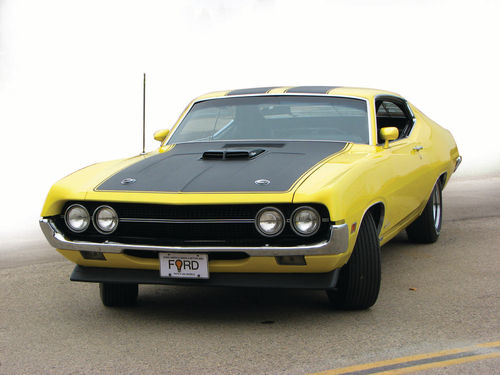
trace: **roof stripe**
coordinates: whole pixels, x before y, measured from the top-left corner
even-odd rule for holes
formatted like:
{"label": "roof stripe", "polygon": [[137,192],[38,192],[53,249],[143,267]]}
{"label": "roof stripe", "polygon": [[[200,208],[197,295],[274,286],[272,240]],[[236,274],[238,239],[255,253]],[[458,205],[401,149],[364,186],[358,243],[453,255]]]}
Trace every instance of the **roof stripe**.
{"label": "roof stripe", "polygon": [[287,92],[285,91],[291,88],[295,86],[281,86],[283,87],[278,87],[268,91],[267,94],[281,94]]}
{"label": "roof stripe", "polygon": [[280,87],[278,86],[274,86],[270,87],[261,87],[255,88],[239,89],[231,91],[227,93],[227,96],[234,95],[238,95],[259,94],[263,94],[275,88]]}
{"label": "roof stripe", "polygon": [[339,87],[341,86],[297,86],[299,87],[294,87],[287,90],[285,91],[288,93],[311,93],[322,94],[326,94],[331,90]]}

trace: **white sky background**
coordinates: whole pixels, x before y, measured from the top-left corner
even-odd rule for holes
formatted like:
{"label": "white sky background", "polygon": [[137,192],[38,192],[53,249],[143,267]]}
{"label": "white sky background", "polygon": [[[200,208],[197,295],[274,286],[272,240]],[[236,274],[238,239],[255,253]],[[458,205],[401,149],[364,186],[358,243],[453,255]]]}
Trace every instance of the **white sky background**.
{"label": "white sky background", "polygon": [[37,225],[40,211],[50,186],[68,173],[95,162],[131,156],[140,152],[142,140],[142,73],[147,72],[147,149],[151,150],[158,144],[151,138],[154,130],[171,126],[192,98],[208,91],[261,86],[298,85],[340,85],[382,88],[400,93],[430,117],[453,132],[464,161],[458,174],[464,176],[500,173],[500,119],[497,93],[500,86],[499,66],[500,2],[480,0],[470,1],[375,0],[327,1],[218,0],[164,1],[136,1],[0,0],[0,176],[1,202],[0,249],[13,241],[42,237]]}

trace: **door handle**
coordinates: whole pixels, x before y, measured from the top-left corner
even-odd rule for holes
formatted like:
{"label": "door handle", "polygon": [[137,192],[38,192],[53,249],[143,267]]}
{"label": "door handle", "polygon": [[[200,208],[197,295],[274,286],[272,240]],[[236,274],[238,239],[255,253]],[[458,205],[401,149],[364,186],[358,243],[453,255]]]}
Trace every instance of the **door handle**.
{"label": "door handle", "polygon": [[417,151],[417,152],[422,150],[423,148],[423,146],[416,146],[412,149],[416,151]]}

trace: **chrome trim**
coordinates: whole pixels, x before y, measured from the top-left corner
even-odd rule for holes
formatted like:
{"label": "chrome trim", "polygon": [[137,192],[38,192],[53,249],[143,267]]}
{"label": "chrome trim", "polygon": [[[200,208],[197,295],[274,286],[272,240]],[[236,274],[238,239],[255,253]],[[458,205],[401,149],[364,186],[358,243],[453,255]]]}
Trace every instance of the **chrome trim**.
{"label": "chrome trim", "polygon": [[435,185],[432,195],[433,216],[434,226],[437,234],[438,233],[439,234],[441,226],[442,216],[442,198],[439,190],[438,185]]}
{"label": "chrome trim", "polygon": [[455,169],[454,167],[454,172],[456,172],[462,161],[462,156],[458,156],[456,160]]}
{"label": "chrome trim", "polygon": [[340,254],[346,252],[349,246],[349,241],[348,228],[347,224],[335,225],[330,225],[330,232],[328,240],[310,245],[302,245],[287,247],[273,246],[251,247],[210,247],[206,246],[192,247],[168,246],[159,246],[127,244],[112,242],[98,243],[83,241],[72,241],[66,238],[58,229],[55,225],[53,220],[48,218],[41,218],[39,222],[41,229],[50,245],[58,249],[78,251],[90,251],[106,253],[121,253],[125,250],[157,251],[166,252],[211,253],[209,252],[229,252],[242,251],[246,253],[250,256],[265,256],[306,255],[323,255]]}
{"label": "chrome trim", "polygon": [[[402,99],[405,101],[406,106],[409,111],[410,115],[411,114],[413,122],[413,126],[416,122],[416,117],[410,105],[406,99]],[[412,129],[413,131],[413,127],[412,125]],[[411,135],[411,132],[410,133]]]}
{"label": "chrome trim", "polygon": [[[280,210],[276,208],[271,206],[267,206],[259,210],[256,215],[254,222],[257,230],[262,236],[267,237],[275,237],[282,233],[285,228],[287,220],[286,219],[284,215]],[[277,232],[273,234],[269,234],[265,233],[260,227],[259,220],[258,218],[262,215],[262,213],[266,211],[273,211],[278,213],[282,220],[282,225],[278,232]]]}
{"label": "chrome trim", "polygon": [[411,108],[410,103],[405,99],[403,99],[406,103],[407,106],[410,111],[410,112],[413,117],[413,124],[411,128],[409,133],[408,134],[405,138],[410,138],[416,126],[417,120],[417,119],[412,109]]}
{"label": "chrome trim", "polygon": [[257,185],[268,185],[272,182],[270,180],[266,179],[259,179],[254,181],[254,183]]}
{"label": "chrome trim", "polygon": [[[66,210],[64,214],[64,220],[66,225],[72,232],[77,233],[81,233],[87,230],[89,227],[92,220],[90,214],[85,206],[78,204],[71,204]],[[88,217],[88,222],[84,229],[80,230],[76,230],[72,228],[72,226],[68,224],[67,216],[70,209],[74,208],[72,207],[78,207],[83,209],[86,213]]]}
{"label": "chrome trim", "polygon": [[[118,227],[120,220],[115,210],[111,207],[107,205],[101,205],[95,209],[93,213],[92,218],[93,225],[97,232],[104,235],[108,235],[113,233]],[[110,231],[105,231],[101,228],[100,228],[98,223],[97,220],[97,213],[104,208],[111,210],[114,214],[117,220],[117,223],[115,227]]]}
{"label": "chrome trim", "polygon": [[[317,211],[313,208],[309,206],[303,206],[299,207],[293,211],[290,220],[290,224],[293,231],[298,235],[304,237],[309,237],[317,233],[317,232],[321,226],[321,217]],[[300,232],[295,226],[294,223],[295,223],[294,218],[298,211],[301,210],[305,210],[303,209],[307,209],[314,212],[318,218],[319,219],[319,223],[316,229],[312,232],[308,234]]]}
{"label": "chrome trim", "polygon": [[[370,99],[363,97],[351,95],[325,94],[299,93],[283,93],[265,93],[241,95],[221,96],[207,98],[195,100],[193,100],[176,122],[170,131],[168,135],[161,144],[160,147],[168,146],[171,138],[172,138],[178,127],[191,110],[194,105],[200,102],[219,99],[226,99],[242,97],[253,97],[284,96],[300,96],[323,97],[332,97],[356,99],[365,101],[366,104],[368,133],[369,139],[368,145],[377,145],[375,136],[375,140],[371,139],[372,131],[371,125],[374,121],[370,109]],[[223,140],[224,142],[239,141],[254,141],[251,139]],[[275,139],[271,140],[261,139],[255,141],[275,141],[278,142],[286,140],[284,139]],[[307,140],[293,139],[293,141],[317,141],[315,140]],[[340,141],[338,142],[355,143],[351,141]],[[336,140],[328,140],[328,142],[333,142]],[[190,142],[177,142],[180,144]],[[317,140],[320,141],[327,141],[325,140]]]}
{"label": "chrome trim", "polygon": [[129,178],[131,177],[127,178],[126,178],[121,181],[121,183],[122,185],[134,183],[136,182],[136,179],[134,178]]}
{"label": "chrome trim", "polygon": [[137,223],[147,223],[170,224],[253,224],[255,221],[255,219],[161,219],[139,218],[120,218],[120,222]]}

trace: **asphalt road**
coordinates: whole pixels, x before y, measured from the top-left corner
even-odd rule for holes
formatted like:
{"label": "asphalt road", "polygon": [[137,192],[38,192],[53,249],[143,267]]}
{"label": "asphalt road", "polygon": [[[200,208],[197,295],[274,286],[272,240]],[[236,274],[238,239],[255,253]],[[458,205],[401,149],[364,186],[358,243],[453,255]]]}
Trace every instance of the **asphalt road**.
{"label": "asphalt road", "polygon": [[[444,192],[444,221],[439,242],[431,245],[412,245],[403,233],[382,249],[382,285],[378,303],[368,311],[346,312],[329,309],[325,294],[320,291],[200,288],[141,286],[138,307],[117,309],[105,308],[100,302],[97,285],[69,282],[69,275],[73,266],[45,244],[36,240],[0,249],[0,374],[262,374],[304,374],[400,357],[464,347],[500,340],[500,230],[500,177],[487,179],[453,180]],[[432,374],[465,373],[483,374],[500,373],[500,357],[428,370]]]}

